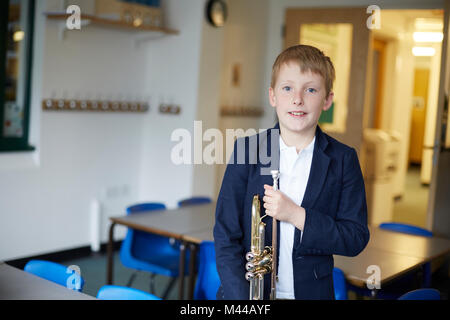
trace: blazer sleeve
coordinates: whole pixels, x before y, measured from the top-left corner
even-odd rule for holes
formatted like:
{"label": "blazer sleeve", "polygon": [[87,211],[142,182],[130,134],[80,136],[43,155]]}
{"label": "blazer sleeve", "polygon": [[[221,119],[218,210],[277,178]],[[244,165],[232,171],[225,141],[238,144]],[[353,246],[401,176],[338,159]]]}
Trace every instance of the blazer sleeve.
{"label": "blazer sleeve", "polygon": [[333,255],[356,256],[364,249],[369,240],[369,232],[367,224],[367,209],[364,182],[356,151],[352,148],[344,155],[343,174],[343,181],[338,209],[335,218],[329,215],[312,208],[305,208],[306,214],[303,236],[299,249],[301,254]]}
{"label": "blazer sleeve", "polygon": [[244,164],[237,164],[236,157],[236,149],[237,143],[235,143],[233,155],[234,162],[227,165],[217,203],[215,217],[215,225],[213,230],[216,254],[216,262],[223,292],[222,298],[227,300],[244,299],[249,299],[249,282],[244,278],[245,272],[245,248],[242,242],[244,236],[241,223],[241,218],[244,208],[244,202],[247,186],[249,171],[248,165]]}

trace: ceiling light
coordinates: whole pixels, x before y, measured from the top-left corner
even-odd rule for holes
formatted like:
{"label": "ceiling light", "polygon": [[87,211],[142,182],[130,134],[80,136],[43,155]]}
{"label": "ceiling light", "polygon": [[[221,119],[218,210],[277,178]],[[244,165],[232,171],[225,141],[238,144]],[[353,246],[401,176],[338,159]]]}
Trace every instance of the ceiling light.
{"label": "ceiling light", "polygon": [[435,49],[431,47],[413,47],[412,50],[413,55],[416,56],[434,56],[435,54]]}
{"label": "ceiling light", "polygon": [[415,29],[420,30],[439,31],[443,29],[443,23],[442,19],[431,19],[423,18],[419,18],[415,20]]}
{"label": "ceiling light", "polygon": [[14,32],[13,36],[13,40],[16,42],[22,41],[23,40],[25,35],[24,31],[19,31],[21,30]]}
{"label": "ceiling light", "polygon": [[442,42],[443,38],[443,33],[441,32],[414,32],[413,34],[413,38],[415,42]]}

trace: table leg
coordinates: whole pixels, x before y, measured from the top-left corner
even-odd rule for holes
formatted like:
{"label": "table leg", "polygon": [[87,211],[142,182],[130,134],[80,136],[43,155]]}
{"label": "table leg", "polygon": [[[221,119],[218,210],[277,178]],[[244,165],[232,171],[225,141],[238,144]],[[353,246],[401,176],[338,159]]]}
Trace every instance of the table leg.
{"label": "table leg", "polygon": [[113,266],[114,262],[113,255],[113,236],[115,224],[113,221],[110,226],[109,233],[109,237],[107,251],[107,277],[106,284],[110,285],[113,284]]}
{"label": "table leg", "polygon": [[188,295],[188,299],[191,300],[194,298],[194,288],[196,276],[196,269],[195,271],[197,253],[198,249],[198,245],[194,244],[190,244],[190,255],[189,276],[189,280]]}
{"label": "table leg", "polygon": [[180,251],[179,270],[179,300],[183,300],[184,298],[184,281],[185,265],[185,261],[186,245],[184,241],[182,241],[180,245]]}

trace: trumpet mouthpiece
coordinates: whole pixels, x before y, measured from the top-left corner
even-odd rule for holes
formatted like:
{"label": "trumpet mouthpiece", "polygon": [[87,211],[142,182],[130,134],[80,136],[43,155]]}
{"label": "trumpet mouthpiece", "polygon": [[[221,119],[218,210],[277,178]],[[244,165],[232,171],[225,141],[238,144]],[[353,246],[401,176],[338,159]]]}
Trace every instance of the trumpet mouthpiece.
{"label": "trumpet mouthpiece", "polygon": [[278,179],[279,173],[279,171],[277,170],[272,170],[270,171],[273,178],[274,179]]}

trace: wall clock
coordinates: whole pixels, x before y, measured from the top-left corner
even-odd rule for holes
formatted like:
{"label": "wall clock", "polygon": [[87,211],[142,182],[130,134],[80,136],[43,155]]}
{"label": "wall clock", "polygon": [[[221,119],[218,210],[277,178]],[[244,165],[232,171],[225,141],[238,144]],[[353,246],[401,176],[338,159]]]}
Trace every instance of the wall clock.
{"label": "wall clock", "polygon": [[207,3],[206,10],[206,14],[208,22],[215,27],[223,27],[227,18],[227,7],[226,3],[222,0],[209,0]]}

